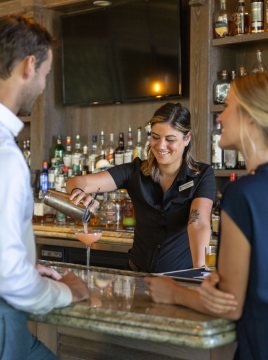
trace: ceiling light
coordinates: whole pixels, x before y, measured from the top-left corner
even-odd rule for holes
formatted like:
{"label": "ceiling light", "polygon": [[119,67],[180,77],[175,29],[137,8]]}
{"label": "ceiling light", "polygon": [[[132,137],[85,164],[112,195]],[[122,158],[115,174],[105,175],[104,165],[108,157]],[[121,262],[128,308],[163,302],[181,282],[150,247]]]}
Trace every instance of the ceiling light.
{"label": "ceiling light", "polygon": [[101,6],[105,7],[103,6],[108,6],[112,5],[112,2],[110,1],[102,1],[96,0],[98,1],[94,1],[93,4],[93,5],[97,6]]}

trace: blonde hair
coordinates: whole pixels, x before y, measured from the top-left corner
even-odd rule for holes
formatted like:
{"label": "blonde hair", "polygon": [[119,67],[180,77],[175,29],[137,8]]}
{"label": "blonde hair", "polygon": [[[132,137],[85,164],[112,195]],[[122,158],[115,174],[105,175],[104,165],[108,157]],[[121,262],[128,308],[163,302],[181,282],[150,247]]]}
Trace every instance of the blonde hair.
{"label": "blonde hair", "polygon": [[[189,110],[181,105],[180,103],[175,104],[171,103],[167,103],[160,108],[155,112],[153,117],[150,122],[152,127],[157,123],[167,123],[174,129],[183,133],[183,140],[187,139],[191,130],[191,118]],[[147,150],[148,159],[142,163],[141,169],[142,173],[146,176],[151,176],[154,181],[158,181],[159,177],[159,170],[157,161],[154,155],[149,146]],[[192,157],[191,152],[192,140],[190,140],[189,144],[185,147],[183,155],[183,159],[186,163],[190,169],[194,170],[196,176],[199,172],[199,168],[197,163]]]}
{"label": "blonde hair", "polygon": [[233,92],[235,98],[239,105],[240,119],[240,133],[243,150],[246,156],[247,153],[244,145],[242,133],[246,128],[246,133],[254,151],[256,150],[255,145],[250,136],[247,129],[244,125],[242,118],[243,113],[249,114],[255,121],[264,137],[265,141],[268,147],[268,73],[250,73],[250,74],[240,77],[234,80],[231,85]]}

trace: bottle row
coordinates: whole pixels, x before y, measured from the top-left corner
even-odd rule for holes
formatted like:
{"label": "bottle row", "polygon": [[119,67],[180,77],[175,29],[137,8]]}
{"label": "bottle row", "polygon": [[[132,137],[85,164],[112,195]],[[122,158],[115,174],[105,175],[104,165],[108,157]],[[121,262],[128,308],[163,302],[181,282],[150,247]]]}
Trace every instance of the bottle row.
{"label": "bottle row", "polygon": [[[228,79],[228,75],[226,70],[223,70],[221,74],[222,78],[214,83],[213,99],[215,104],[224,104],[228,93],[230,89],[231,80],[232,82],[236,77],[236,72],[232,71],[231,75],[231,79]],[[257,50],[256,54],[257,58],[250,72],[255,73],[262,72],[260,73],[267,72],[267,68],[265,65],[262,61],[262,50]],[[247,69],[244,67],[240,67],[240,76],[243,76],[247,74]]]}
{"label": "bottle row", "polygon": [[[94,227],[104,227],[117,230],[134,230],[136,221],[135,220],[134,208],[131,200],[126,190],[118,190],[113,192],[98,194],[96,199],[100,204],[98,208],[91,214],[89,226]],[[43,223],[63,225],[79,225],[83,226],[82,222],[80,223],[72,219],[44,204],[44,195],[42,190],[40,190],[38,198],[35,198],[34,205],[33,223]],[[66,188],[62,187],[61,191],[66,193]]]}
{"label": "bottle row", "polygon": [[241,170],[246,169],[245,161],[241,153],[234,150],[222,150],[218,144],[220,140],[221,136],[221,123],[217,122],[217,118],[211,136],[212,141],[211,144],[211,162],[212,168],[216,170],[227,169],[239,169]]}
{"label": "bottle row", "polygon": [[264,32],[265,26],[265,21],[268,22],[268,1],[260,0],[251,0],[251,14],[247,13],[245,7],[245,0],[238,0],[236,10],[232,15],[226,5],[226,0],[220,0],[220,9],[215,15],[214,29],[216,38],[223,38],[227,36],[241,36],[246,34],[255,33],[259,33]]}

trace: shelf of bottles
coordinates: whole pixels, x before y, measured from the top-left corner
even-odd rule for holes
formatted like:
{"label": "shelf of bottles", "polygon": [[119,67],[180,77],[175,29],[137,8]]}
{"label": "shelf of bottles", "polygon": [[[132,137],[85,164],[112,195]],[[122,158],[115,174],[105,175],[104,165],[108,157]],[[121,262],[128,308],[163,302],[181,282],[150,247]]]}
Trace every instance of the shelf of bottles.
{"label": "shelf of bottles", "polygon": [[[35,199],[33,222],[63,225],[82,225],[82,223],[77,222],[61,213],[56,211],[44,204],[44,196],[49,188],[50,189],[62,192],[66,192],[66,182],[72,177],[95,173],[106,170],[113,166],[132,162],[134,158],[138,157],[142,160],[147,158],[147,148],[150,142],[151,128],[150,123],[147,123],[145,128],[147,133],[147,138],[144,146],[142,143],[141,132],[141,126],[137,130],[137,141],[135,145],[133,143],[131,127],[129,127],[127,142],[127,146],[125,146],[124,139],[124,133],[119,133],[119,143],[117,148],[114,143],[114,134],[110,134],[109,139],[109,143],[105,146],[104,132],[101,131],[99,145],[97,141],[97,135],[93,135],[92,140],[92,146],[89,152],[88,145],[81,146],[80,135],[76,134],[76,140],[74,148],[72,150],[71,137],[67,135],[66,142],[66,150],[62,144],[62,136],[58,135],[54,154],[54,158],[51,159],[51,167],[48,168],[48,162],[43,162],[43,170],[40,175],[40,190]],[[100,205],[92,214],[90,219],[89,226],[94,227],[104,227],[117,230],[134,230],[135,226],[135,218],[133,205],[129,196],[126,190],[118,190],[110,193],[102,193],[97,195],[97,200]]]}

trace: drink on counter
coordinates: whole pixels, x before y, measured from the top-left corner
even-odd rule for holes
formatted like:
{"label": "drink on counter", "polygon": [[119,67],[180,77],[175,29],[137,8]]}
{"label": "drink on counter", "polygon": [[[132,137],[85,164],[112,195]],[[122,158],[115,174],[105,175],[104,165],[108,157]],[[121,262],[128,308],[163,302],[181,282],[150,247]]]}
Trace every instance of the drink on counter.
{"label": "drink on counter", "polygon": [[205,269],[208,271],[215,271],[216,269],[216,262],[217,246],[206,246],[205,249]]}
{"label": "drink on counter", "polygon": [[100,230],[89,230],[85,229],[85,230],[77,230],[75,233],[75,235],[77,239],[85,244],[87,249],[87,267],[91,266],[90,265],[90,245],[97,241],[101,238],[102,234],[102,231]]}

